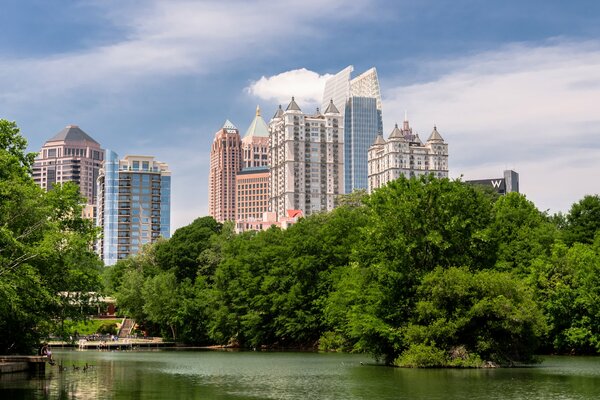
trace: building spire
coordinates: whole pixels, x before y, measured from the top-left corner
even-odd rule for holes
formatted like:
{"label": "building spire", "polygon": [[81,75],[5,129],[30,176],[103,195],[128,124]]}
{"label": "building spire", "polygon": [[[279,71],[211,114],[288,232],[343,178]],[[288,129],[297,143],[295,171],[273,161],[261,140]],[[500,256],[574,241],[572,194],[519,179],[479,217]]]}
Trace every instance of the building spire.
{"label": "building spire", "polygon": [[256,115],[257,117],[261,116],[260,106],[258,105],[257,104],[256,111]]}
{"label": "building spire", "polygon": [[407,115],[407,111],[405,109],[405,115],[403,123],[403,131],[407,131],[411,128],[409,128],[409,124]]}

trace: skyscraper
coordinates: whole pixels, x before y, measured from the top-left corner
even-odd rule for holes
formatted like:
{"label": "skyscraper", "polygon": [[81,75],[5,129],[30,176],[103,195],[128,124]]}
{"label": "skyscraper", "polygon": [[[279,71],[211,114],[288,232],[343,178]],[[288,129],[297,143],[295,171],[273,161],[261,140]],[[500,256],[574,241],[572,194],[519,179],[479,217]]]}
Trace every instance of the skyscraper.
{"label": "skyscraper", "polygon": [[267,124],[261,116],[260,107],[257,106],[255,117],[251,123],[242,140],[243,164],[243,168],[263,167],[267,167],[269,164],[268,160],[269,148],[268,144],[269,140],[269,133]]}
{"label": "skyscraper", "polygon": [[236,230],[243,231],[253,223],[262,219],[265,212],[269,211],[269,131],[267,125],[261,116],[260,109],[257,105],[255,116],[242,140],[243,169],[236,174]]}
{"label": "skyscraper", "polygon": [[448,146],[435,126],[425,145],[409,125],[406,116],[401,130],[396,124],[387,141],[379,134],[368,151],[368,191],[371,192],[375,189],[383,186],[389,182],[403,176],[408,178],[426,174],[432,174],[436,177],[441,178],[448,177]]}
{"label": "skyscraper", "polygon": [[367,154],[369,146],[373,143],[377,135],[383,132],[381,94],[376,69],[372,68],[352,79],[353,66],[348,66],[326,82],[323,99],[323,108],[331,101],[340,109],[344,120],[344,167],[345,193],[349,193],[355,189],[366,189],[368,185],[367,172],[368,167]]}
{"label": "skyscraper", "polygon": [[213,216],[217,221],[222,222],[229,220],[235,221],[236,215],[236,175],[242,168],[243,163],[242,154],[242,143],[238,129],[228,119],[223,126],[215,135],[211,149],[210,158],[209,185],[209,215]]}
{"label": "skyscraper", "polygon": [[276,212],[279,219],[285,217],[288,209],[302,210],[305,215],[332,210],[336,204],[336,197],[343,192],[343,145],[344,129],[342,123],[342,116],[331,100],[322,114],[319,110],[313,115],[304,114],[293,98],[284,112],[280,106],[270,122],[270,147],[271,177],[270,181],[271,211]]}
{"label": "skyscraper", "polygon": [[171,175],[167,164],[156,160],[151,156],[137,156],[129,155],[120,160],[115,152],[107,151],[106,158],[98,180],[98,206],[97,225],[102,229],[102,236],[97,246],[98,254],[107,266],[115,264],[119,260],[138,253],[143,245],[155,241],[160,237],[168,238],[170,234],[170,209]]}
{"label": "skyscraper", "polygon": [[43,190],[51,190],[54,185],[69,182],[74,182],[79,186],[81,195],[86,198],[87,206],[94,206],[96,202],[96,182],[104,157],[104,151],[98,143],[76,125],[68,125],[45,143],[36,158],[33,168],[33,179]]}

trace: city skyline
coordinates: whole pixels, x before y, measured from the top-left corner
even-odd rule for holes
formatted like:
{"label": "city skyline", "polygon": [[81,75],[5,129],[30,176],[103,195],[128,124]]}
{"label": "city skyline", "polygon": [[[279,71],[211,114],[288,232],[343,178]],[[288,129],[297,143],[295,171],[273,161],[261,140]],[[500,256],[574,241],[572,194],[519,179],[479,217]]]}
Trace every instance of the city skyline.
{"label": "city skyline", "polygon": [[358,72],[376,66],[381,87],[385,135],[402,120],[406,109],[414,129],[424,138],[436,123],[451,146],[450,177],[468,179],[491,177],[508,168],[520,173],[520,190],[542,210],[564,211],[586,194],[600,193],[600,133],[597,108],[600,96],[600,3],[579,0],[568,4],[557,1],[509,1],[491,5],[462,1],[387,2],[363,0],[355,2],[305,2],[301,7],[293,2],[233,2],[75,1],[59,5],[41,2],[8,0],[2,7],[5,18],[0,39],[0,118],[15,120],[29,143],[29,151],[40,151],[45,141],[67,125],[78,125],[105,148],[112,148],[123,154],[152,154],[169,165],[172,172],[172,231],[208,213],[207,193],[210,145],[215,131],[229,118],[244,132],[251,122],[258,104],[269,117],[293,95],[307,112],[320,105],[326,79],[351,64]]}

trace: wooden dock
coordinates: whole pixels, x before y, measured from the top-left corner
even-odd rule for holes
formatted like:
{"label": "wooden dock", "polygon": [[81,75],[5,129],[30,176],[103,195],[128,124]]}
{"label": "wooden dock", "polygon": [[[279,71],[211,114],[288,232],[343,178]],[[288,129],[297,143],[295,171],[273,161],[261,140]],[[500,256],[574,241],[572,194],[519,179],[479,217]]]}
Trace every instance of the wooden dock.
{"label": "wooden dock", "polygon": [[73,347],[82,350],[133,350],[141,348],[158,348],[173,347],[177,344],[174,342],[166,342],[159,339],[141,339],[134,338],[130,339],[108,340],[80,340],[74,343],[60,342],[50,342],[49,346],[53,348],[68,347]]}
{"label": "wooden dock", "polygon": [[0,356],[0,374],[20,372],[45,373],[46,356]]}

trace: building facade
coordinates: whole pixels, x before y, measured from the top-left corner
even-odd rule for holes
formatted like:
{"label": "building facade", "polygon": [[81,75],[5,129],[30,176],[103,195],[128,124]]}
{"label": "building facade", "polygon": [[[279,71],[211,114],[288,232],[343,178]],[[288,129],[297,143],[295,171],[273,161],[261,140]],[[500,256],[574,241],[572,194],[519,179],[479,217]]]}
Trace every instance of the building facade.
{"label": "building facade", "polygon": [[98,203],[97,226],[101,227],[102,237],[97,245],[98,254],[107,266],[115,264],[119,260],[139,253],[143,245],[154,242],[160,237],[169,238],[170,234],[171,174],[166,163],[157,161],[151,156],[143,156],[129,155],[120,160],[117,154],[107,150],[106,158],[98,179]]}
{"label": "building facade", "polygon": [[243,163],[242,152],[242,143],[238,129],[231,122],[227,120],[223,126],[215,135],[211,149],[210,156],[209,187],[209,214],[219,222],[223,222],[228,220],[235,221],[236,217],[236,175],[242,168]]}
{"label": "building facade", "polygon": [[270,176],[269,167],[265,167],[245,168],[236,175],[236,192],[237,196],[236,207],[236,223],[244,223],[252,221],[257,221],[263,219],[263,214],[269,210],[269,180]]}
{"label": "building facade", "polygon": [[275,212],[265,212],[260,220],[241,220],[236,223],[236,232],[241,233],[247,231],[264,231],[274,226],[282,229],[286,229],[297,222],[303,215],[301,210],[287,210],[286,216],[282,217],[278,217]]}
{"label": "building facade", "polygon": [[278,218],[287,216],[287,210],[301,210],[306,215],[331,210],[335,207],[338,195],[343,193],[344,182],[343,165],[343,145],[344,131],[341,114],[331,100],[323,113],[318,111],[313,115],[304,114],[293,98],[284,112],[281,106],[270,122],[270,160],[271,164],[270,191],[270,211],[275,212]]}
{"label": "building facade", "polygon": [[368,151],[368,193],[402,176],[409,178],[426,174],[432,174],[438,178],[448,178],[448,145],[439,133],[435,126],[426,143],[422,142],[418,135],[413,132],[406,117],[401,130],[396,124],[388,139],[384,139],[382,135],[378,135],[375,141]]}
{"label": "building facade", "polygon": [[76,125],[68,125],[45,143],[36,158],[33,167],[33,179],[41,188],[47,191],[52,189],[54,185],[70,182],[74,182],[79,186],[81,195],[87,200],[83,216],[94,216],[96,201],[96,181],[106,153],[97,142]]}
{"label": "building facade", "polygon": [[464,181],[467,183],[477,185],[487,186],[492,188],[502,195],[513,192],[519,193],[519,174],[513,170],[504,170],[502,178],[495,178],[475,180],[470,180]]}
{"label": "building facade", "polygon": [[378,135],[383,133],[382,108],[380,89],[376,69],[372,68],[352,79],[353,66],[349,66],[326,81],[323,99],[323,108],[332,100],[341,112],[344,123],[344,177],[345,183],[344,192],[349,193],[356,189],[368,189],[368,164],[367,155],[369,147]]}
{"label": "building facade", "polygon": [[257,106],[255,117],[251,123],[242,140],[242,148],[243,168],[251,168],[268,167],[269,163],[269,133],[268,126],[261,116],[260,107]]}

